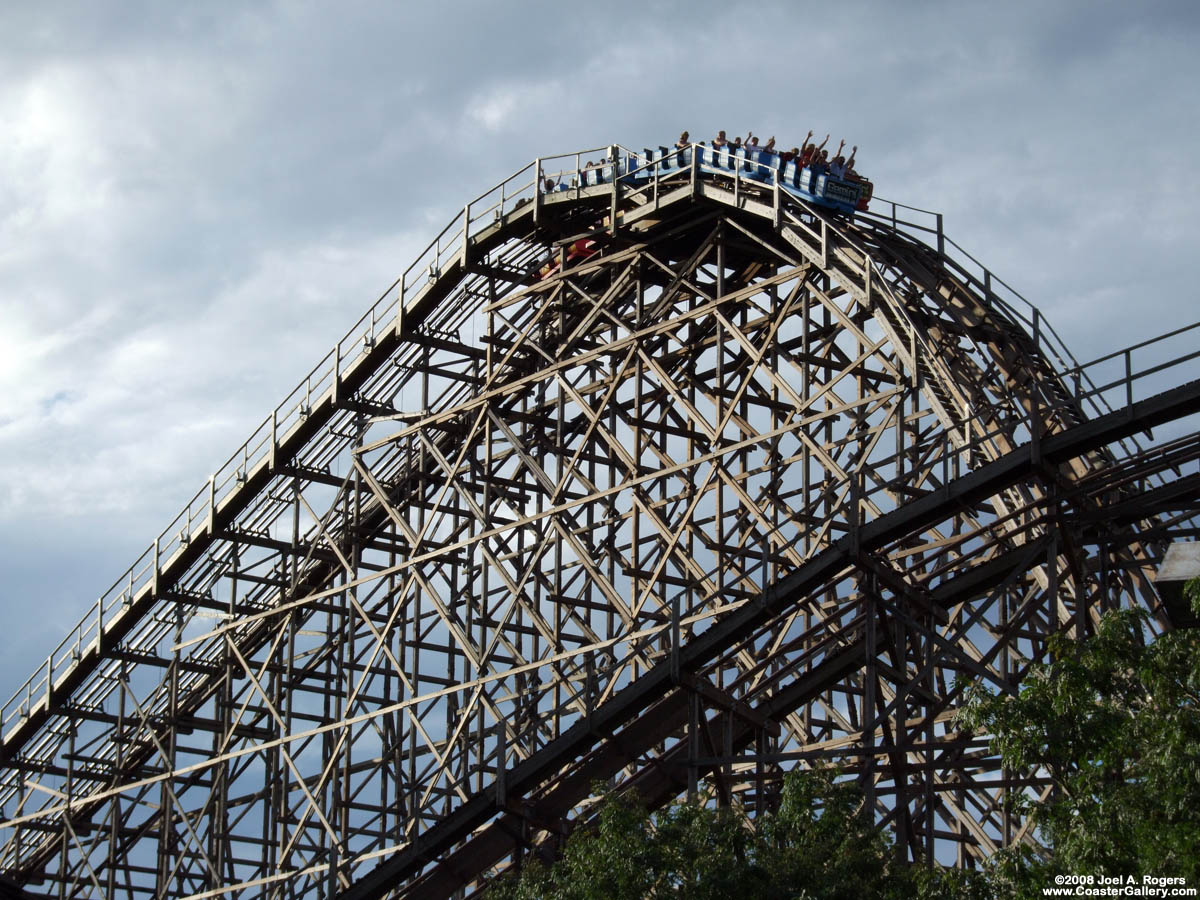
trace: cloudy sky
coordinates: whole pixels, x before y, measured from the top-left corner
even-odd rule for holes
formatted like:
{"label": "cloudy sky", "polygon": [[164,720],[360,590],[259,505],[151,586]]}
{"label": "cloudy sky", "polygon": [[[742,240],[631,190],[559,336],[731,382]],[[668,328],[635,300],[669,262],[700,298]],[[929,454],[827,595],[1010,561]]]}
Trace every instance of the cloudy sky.
{"label": "cloudy sky", "polygon": [[0,6],[0,611],[0,692],[7,696],[225,458],[463,204],[535,157],[609,144],[669,143],[685,127],[697,138],[752,131],[790,146],[810,128],[859,145],[859,168],[874,178],[878,195],[944,213],[948,233],[1043,309],[1081,359],[1200,318],[1195,268],[1200,229],[1195,161],[1200,124],[1197,5],[1192,2],[707,2],[572,3],[414,2],[270,3],[8,0]]}

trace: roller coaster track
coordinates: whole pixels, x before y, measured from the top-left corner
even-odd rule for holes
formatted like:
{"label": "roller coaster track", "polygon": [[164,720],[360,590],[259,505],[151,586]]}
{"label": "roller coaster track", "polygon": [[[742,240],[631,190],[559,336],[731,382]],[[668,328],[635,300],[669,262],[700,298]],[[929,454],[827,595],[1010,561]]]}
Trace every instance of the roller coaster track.
{"label": "roller coaster track", "polygon": [[[1079,366],[1033,308],[946,238],[938,217],[883,202],[884,215],[830,216],[753,173],[710,165],[698,150],[654,160],[615,147],[535,162],[467,206],[198,494],[0,711],[0,867],[15,881],[66,896],[446,897],[468,893],[527,853],[550,853],[575,822],[587,821],[596,780],[636,789],[654,805],[702,788],[751,812],[771,806],[784,770],[834,760],[861,779],[880,820],[913,860],[970,862],[1030,836],[1007,799],[1041,784],[1001,770],[984,737],[958,732],[953,715],[971,684],[1012,691],[1056,631],[1085,636],[1105,607],[1144,604],[1169,628],[1148,577],[1169,540],[1195,535],[1200,381],[1182,379],[1137,399],[1134,384],[1194,370],[1195,352],[1165,362],[1155,343]],[[576,185],[543,193],[545,177]]]}

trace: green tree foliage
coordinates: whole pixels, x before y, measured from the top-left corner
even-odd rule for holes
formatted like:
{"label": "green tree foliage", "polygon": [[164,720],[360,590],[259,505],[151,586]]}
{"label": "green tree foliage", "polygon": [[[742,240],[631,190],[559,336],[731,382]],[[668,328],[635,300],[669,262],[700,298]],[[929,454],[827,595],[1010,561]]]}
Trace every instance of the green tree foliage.
{"label": "green tree foliage", "polygon": [[561,861],[551,868],[529,863],[518,878],[502,879],[491,886],[487,900],[725,900],[729,898],[768,900],[861,900],[865,898],[966,898],[987,896],[983,880],[972,873],[932,872],[898,863],[893,849],[868,818],[860,790],[852,783],[838,782],[829,771],[792,774],[785,781],[779,810],[752,823],[733,811],[700,804],[676,804],[656,815],[623,796],[610,797],[601,807],[595,829],[577,831],[569,840]]}
{"label": "green tree foliage", "polygon": [[[1010,769],[1048,774],[1054,788],[1043,802],[1027,797],[1022,810],[1032,815],[1048,853],[1013,852],[997,860],[997,872],[1020,896],[1037,896],[1055,874],[1184,876],[1192,886],[1200,886],[1200,632],[1179,629],[1147,642],[1146,614],[1136,609],[1105,613],[1094,637],[1079,644],[1061,637],[1051,641],[1052,662],[1031,671],[1017,696],[980,696],[964,716],[966,725],[991,732],[994,746]],[[1200,580],[1187,585],[1188,598],[1200,612]]]}
{"label": "green tree foliage", "polygon": [[[1094,637],[1081,643],[1059,637],[1051,640],[1051,664],[1031,668],[1017,696],[977,695],[963,715],[964,726],[987,731],[1008,769],[1045,774],[1054,788],[1043,801],[1030,793],[1019,804],[1019,811],[1032,816],[1046,851],[1005,851],[983,872],[949,871],[904,865],[871,820],[858,788],[827,771],[796,773],[786,778],[779,810],[750,822],[733,811],[702,804],[676,804],[654,815],[627,797],[611,796],[601,807],[594,828],[578,830],[568,841],[562,859],[552,867],[528,863],[517,877],[500,879],[490,887],[487,900],[721,900],[740,897],[761,900],[859,900],[1038,897],[1056,874],[1184,876],[1190,886],[1200,886],[1200,630],[1175,631],[1150,641],[1143,612],[1128,610],[1104,614]],[[1187,586],[1189,599],[1200,614],[1200,579]]]}

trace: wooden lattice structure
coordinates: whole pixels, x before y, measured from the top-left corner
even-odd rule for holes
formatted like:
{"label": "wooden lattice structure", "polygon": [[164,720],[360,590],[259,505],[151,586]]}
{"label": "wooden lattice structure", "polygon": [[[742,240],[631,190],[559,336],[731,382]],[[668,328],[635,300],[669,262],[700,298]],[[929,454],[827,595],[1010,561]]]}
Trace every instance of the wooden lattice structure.
{"label": "wooden lattice structure", "polygon": [[[940,226],[889,216],[832,217],[757,174],[711,166],[699,153],[648,162],[617,147],[563,161],[539,161],[470,204],[205,487],[2,710],[3,869],[16,881],[59,896],[436,897],[467,893],[526,853],[548,853],[590,811],[595,781],[636,788],[653,804],[702,788],[752,813],[771,803],[787,769],[834,762],[864,783],[879,820],[912,860],[970,865],[1029,834],[1011,812],[1012,793],[1044,787],[1000,769],[984,737],[962,732],[954,717],[972,683],[1011,691],[1057,630],[1085,635],[1100,610],[1118,604],[1158,605],[1148,577],[1167,540],[1190,532],[1198,441],[1188,435],[1146,451],[1126,439],[1197,411],[1200,387],[1193,381],[1107,413],[1039,317],[948,244]],[[577,184],[548,194],[540,188],[556,165]]]}

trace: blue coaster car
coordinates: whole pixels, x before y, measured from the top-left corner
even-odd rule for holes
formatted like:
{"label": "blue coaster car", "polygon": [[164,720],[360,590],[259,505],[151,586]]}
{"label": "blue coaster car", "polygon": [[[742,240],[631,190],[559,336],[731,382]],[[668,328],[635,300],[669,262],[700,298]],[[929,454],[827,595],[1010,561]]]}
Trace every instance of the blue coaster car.
{"label": "blue coaster car", "polygon": [[[873,192],[871,183],[860,178],[850,180],[834,176],[824,168],[798,167],[794,159],[782,164],[777,153],[760,149],[732,148],[728,146],[718,149],[700,145],[679,149],[661,145],[657,148],[644,148],[640,155],[629,152],[620,162],[618,176],[622,182],[636,183],[655,178],[656,174],[676,176],[691,166],[694,153],[700,175],[707,176],[735,177],[767,187],[778,182],[780,188],[797,197],[819,206],[850,214],[856,210],[865,210]],[[584,174],[582,181],[585,187],[612,178],[609,169],[591,169]]]}

